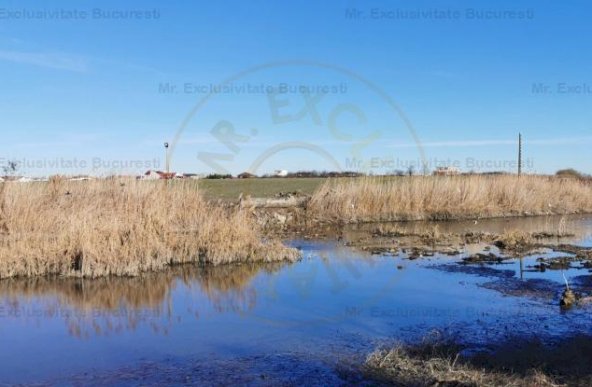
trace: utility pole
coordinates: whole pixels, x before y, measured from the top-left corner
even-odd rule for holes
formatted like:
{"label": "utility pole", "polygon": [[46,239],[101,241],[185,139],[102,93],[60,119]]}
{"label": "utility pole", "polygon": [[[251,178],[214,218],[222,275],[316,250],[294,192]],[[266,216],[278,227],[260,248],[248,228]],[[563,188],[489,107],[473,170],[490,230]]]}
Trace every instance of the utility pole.
{"label": "utility pole", "polygon": [[165,151],[165,155],[166,169],[167,177],[170,172],[169,157],[168,151],[169,147],[169,143],[167,142],[164,143]]}
{"label": "utility pole", "polygon": [[521,176],[522,170],[522,138],[521,133],[519,133],[518,144],[518,176]]}

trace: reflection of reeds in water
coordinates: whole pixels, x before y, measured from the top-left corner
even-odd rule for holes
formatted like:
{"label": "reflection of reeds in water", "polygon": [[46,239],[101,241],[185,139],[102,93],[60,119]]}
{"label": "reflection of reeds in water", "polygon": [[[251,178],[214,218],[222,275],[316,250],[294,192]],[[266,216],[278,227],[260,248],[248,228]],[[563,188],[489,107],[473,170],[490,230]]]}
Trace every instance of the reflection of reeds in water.
{"label": "reflection of reeds in water", "polygon": [[268,274],[280,271],[278,270],[286,264],[276,262],[264,264],[250,263],[238,265],[230,265],[211,267],[205,267],[199,273],[197,282],[203,292],[207,295],[215,310],[222,312],[227,312],[246,313],[250,311],[256,306],[257,294],[255,289],[249,286],[253,278],[260,272],[264,272]]}
{"label": "reflection of reeds in water", "polygon": [[134,180],[83,182],[69,182],[55,179],[50,182],[30,184],[0,183],[0,278],[57,274],[80,277],[96,277],[109,275],[132,276],[144,272],[158,270],[175,263],[196,262],[214,264],[257,261],[295,260],[299,254],[275,241],[264,241],[256,222],[244,211],[206,202],[193,184],[181,182],[138,182]]}
{"label": "reflection of reeds in water", "polygon": [[[208,298],[216,311],[246,312],[255,306],[256,294],[253,289],[249,289],[250,282],[260,272],[273,272],[282,267],[283,263],[248,263],[250,264],[210,266],[182,265],[173,266],[168,270],[156,273],[146,273],[130,278],[115,277],[92,279],[39,277],[26,279],[11,279],[0,281],[0,297],[4,302],[6,311],[17,311],[19,318],[63,318],[72,336],[87,337],[92,332],[97,335],[121,332],[125,330],[134,330],[142,324],[151,327],[154,331],[166,334],[178,317],[175,313],[171,298],[172,289],[177,283],[182,283],[188,288],[198,287]],[[37,304],[42,305],[42,310],[33,310]]]}
{"label": "reflection of reeds in water", "polygon": [[386,222],[376,222],[361,224],[350,224],[344,230],[342,236],[351,246],[392,246],[396,245],[409,247],[422,245],[431,246],[439,243],[443,246],[455,246],[459,249],[465,248],[474,253],[481,251],[464,245],[479,244],[478,248],[483,248],[480,243],[491,244],[496,241],[507,242],[506,245],[513,246],[537,243],[568,243],[579,244],[584,243],[592,234],[592,225],[590,215],[563,215],[561,216],[547,216],[496,218],[473,220]]}
{"label": "reflection of reeds in water", "polygon": [[76,309],[85,310],[99,309],[109,311],[118,309],[122,307],[138,309],[143,308],[151,308],[160,305],[167,295],[174,275],[171,270],[156,274],[148,274],[137,277],[123,278],[117,277],[93,279],[55,278],[41,277],[26,279],[13,279],[0,281],[0,296],[14,298],[26,298],[50,295],[57,295],[63,304]]}

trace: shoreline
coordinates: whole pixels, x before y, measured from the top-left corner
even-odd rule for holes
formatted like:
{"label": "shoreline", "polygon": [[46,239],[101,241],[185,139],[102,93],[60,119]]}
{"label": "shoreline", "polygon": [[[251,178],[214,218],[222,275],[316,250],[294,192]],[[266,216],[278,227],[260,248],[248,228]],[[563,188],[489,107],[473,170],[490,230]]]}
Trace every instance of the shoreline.
{"label": "shoreline", "polygon": [[176,263],[221,264],[237,262],[274,261],[294,261],[299,259],[300,252],[283,244],[280,239],[306,239],[341,238],[349,229],[377,226],[381,224],[406,225],[445,222],[481,222],[498,219],[515,220],[542,217],[592,215],[592,186],[578,181],[534,176],[514,177],[457,176],[390,179],[376,178],[328,179],[310,195],[297,192],[280,192],[271,197],[255,197],[240,195],[238,200],[229,201],[205,199],[199,185],[192,182],[154,182],[150,184],[133,180],[71,182],[56,177],[46,184],[0,184],[0,278],[58,275],[75,277],[134,276],[139,273],[164,270]]}

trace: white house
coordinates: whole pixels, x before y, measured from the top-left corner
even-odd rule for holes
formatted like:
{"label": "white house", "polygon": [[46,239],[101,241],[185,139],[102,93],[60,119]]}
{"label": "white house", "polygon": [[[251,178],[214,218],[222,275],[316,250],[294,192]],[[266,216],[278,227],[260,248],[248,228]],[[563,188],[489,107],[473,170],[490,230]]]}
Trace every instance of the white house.
{"label": "white house", "polygon": [[183,177],[187,179],[198,180],[204,177],[203,175],[192,173],[186,173],[182,175],[184,176]]}
{"label": "white house", "polygon": [[91,180],[91,177],[87,176],[76,176],[78,177],[74,177],[67,179],[70,181],[87,181]]}
{"label": "white house", "polygon": [[161,173],[157,172],[159,171],[149,170],[140,178],[143,180],[157,180],[161,179]]}
{"label": "white house", "polygon": [[162,179],[166,180],[175,179],[182,179],[186,177],[182,174],[174,172],[166,172],[150,170],[143,175],[139,177],[139,179],[144,180],[157,180]]}
{"label": "white house", "polygon": [[286,177],[288,175],[288,171],[286,170],[276,170],[275,172],[275,176],[278,177]]}

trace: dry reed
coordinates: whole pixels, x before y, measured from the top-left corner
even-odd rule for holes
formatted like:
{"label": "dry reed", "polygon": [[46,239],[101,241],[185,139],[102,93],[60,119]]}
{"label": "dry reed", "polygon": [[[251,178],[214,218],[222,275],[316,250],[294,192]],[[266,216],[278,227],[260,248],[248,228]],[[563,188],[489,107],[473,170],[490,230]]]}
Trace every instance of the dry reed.
{"label": "dry reed", "polygon": [[369,373],[381,380],[395,385],[410,386],[509,386],[555,387],[559,385],[550,377],[539,371],[533,370],[527,375],[521,375],[506,373],[496,370],[481,369],[459,361],[458,356],[454,356],[437,354],[432,357],[425,357],[417,356],[400,345],[393,349],[374,352],[368,358],[366,364]]}
{"label": "dry reed", "polygon": [[503,340],[489,343],[486,347],[463,344],[458,337],[450,336],[444,332],[432,331],[423,340],[414,343],[396,344],[392,347],[378,350],[368,356],[365,365],[365,371],[370,377],[384,382],[390,385],[405,386],[567,386],[592,386],[592,374],[590,367],[592,356],[592,337],[585,334],[566,335],[547,342],[548,336],[536,334],[521,336],[510,336]]}
{"label": "dry reed", "polygon": [[317,219],[325,221],[358,222],[378,221],[466,219],[513,216],[588,213],[592,212],[592,185],[584,181],[540,176],[477,176],[425,177],[374,178],[340,179],[328,181],[315,192],[309,204],[309,210]]}
{"label": "dry reed", "polygon": [[131,276],[148,271],[160,270],[171,264],[192,262],[214,264],[241,262],[291,260],[297,259],[298,253],[276,241],[263,240],[255,221],[246,212],[236,208],[228,208],[205,201],[193,184],[110,180],[84,182],[69,182],[56,178],[47,183],[0,183],[0,278],[21,276],[54,275],[85,277],[96,277],[108,275]]}

